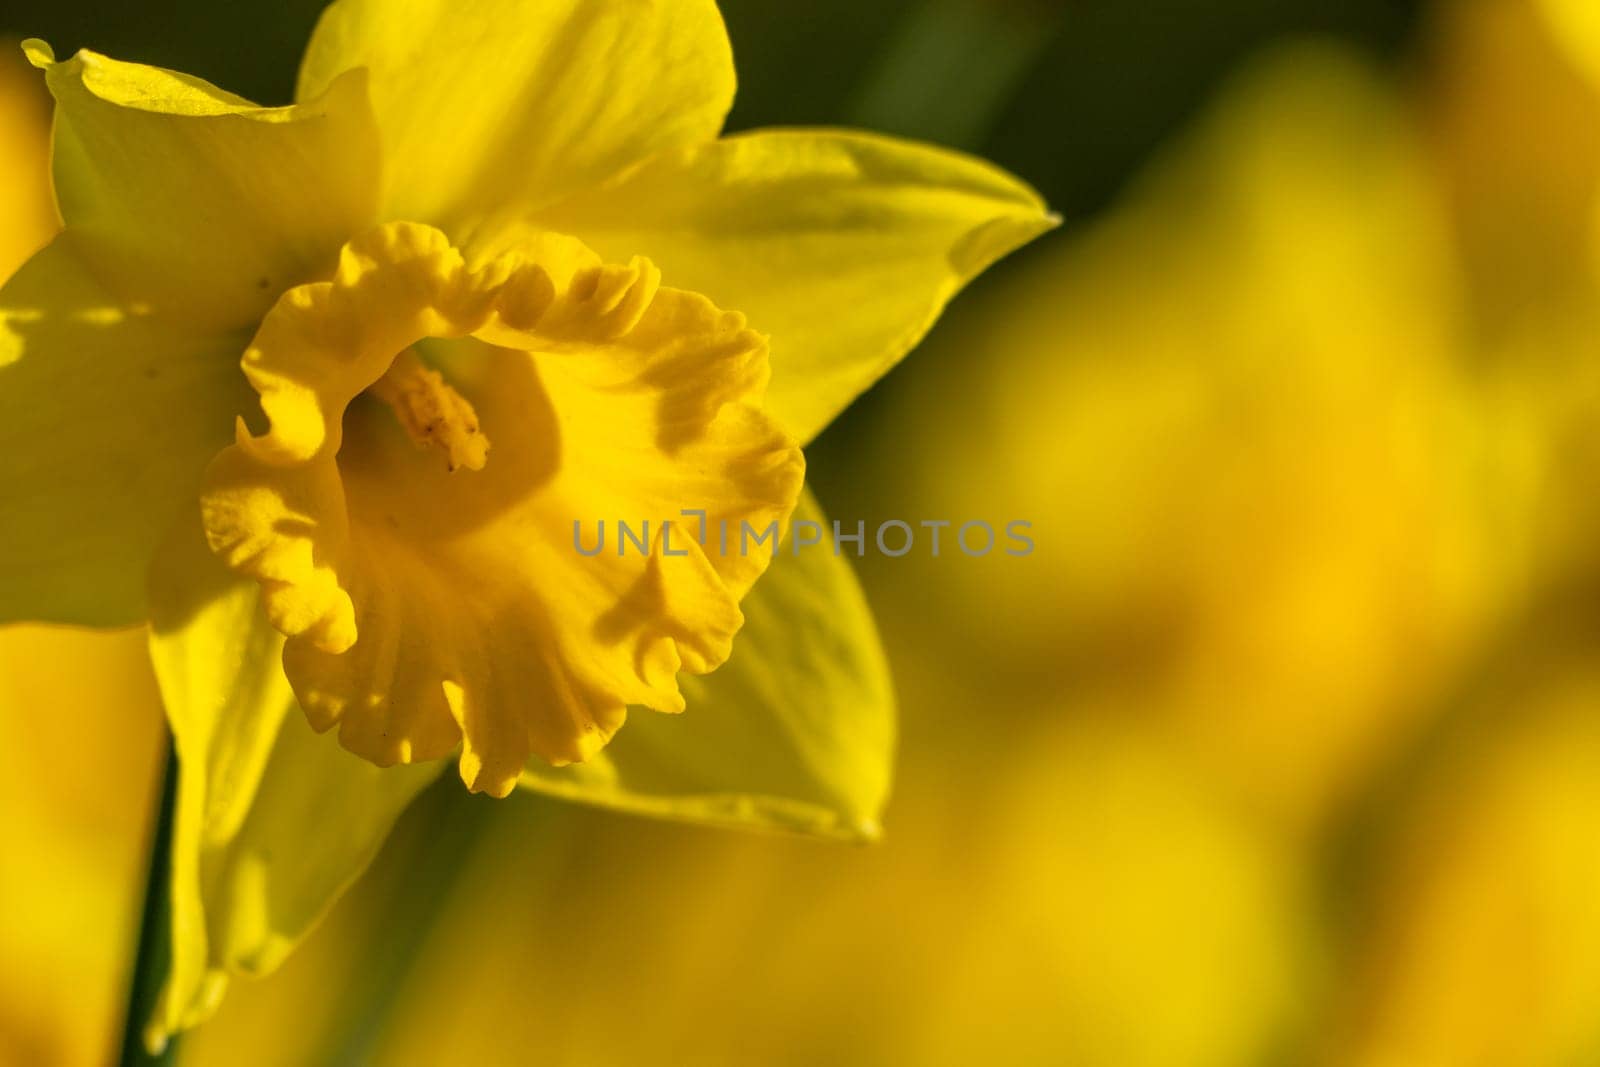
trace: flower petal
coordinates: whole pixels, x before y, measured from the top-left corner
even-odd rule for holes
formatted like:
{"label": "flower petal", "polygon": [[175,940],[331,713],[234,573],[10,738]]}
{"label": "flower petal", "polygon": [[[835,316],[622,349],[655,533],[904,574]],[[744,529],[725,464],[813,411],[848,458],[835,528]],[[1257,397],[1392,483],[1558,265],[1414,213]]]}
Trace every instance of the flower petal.
{"label": "flower petal", "polygon": [[776,418],[805,443],[918,343],[956,292],[995,260],[1057,225],[1036,192],[990,164],[950,151],[867,134],[773,129],[663,154],[608,185],[537,213],[538,223],[580,237],[604,257],[649,255],[675,283],[705,294],[720,305],[739,308],[772,337],[773,378],[767,404]]}
{"label": "flower petal", "polygon": [[84,52],[58,63],[44,44],[29,42],[29,58],[42,67],[57,104],[53,161],[54,179],[63,219],[90,268],[123,303],[144,305],[184,321],[236,327],[253,323],[283,289],[330,269],[342,241],[375,221],[379,148],[362,75],[353,74],[330,85],[318,99],[290,108],[262,109],[192,77]]}
{"label": "flower petal", "polygon": [[727,35],[714,0],[492,0],[466,5],[439,0],[339,0],[324,13],[303,62],[297,98],[304,102],[325,91],[340,73],[361,66],[371,71],[373,100],[387,160],[385,216],[433,223],[452,233],[479,212],[530,196],[543,203],[591,185],[658,151],[714,139],[732,102],[735,76]]}
{"label": "flower petal", "polygon": [[180,775],[173,848],[172,967],[156,1013],[145,1031],[146,1043],[158,1048],[170,1033],[198,1024],[215,1011],[231,973],[263,974],[274,969],[372,859],[401,811],[446,765],[435,763],[383,771],[317,738],[300,716],[279,663],[283,639],[264,619],[257,585],[230,576],[205,547],[197,523],[184,523],[163,548],[153,572],[151,653],[177,747]]}
{"label": "flower petal", "polygon": [[[530,761],[520,786],[575,801],[647,815],[730,826],[763,827],[850,839],[874,839],[889,790],[895,732],[895,708],[889,673],[869,608],[849,564],[822,545],[798,551],[781,551],[741,606],[746,618],[729,662],[708,677],[685,679],[686,712],[681,716],[636,716],[607,749],[584,764],[558,768]],[[828,524],[808,490],[794,513],[796,519]]]}
{"label": "flower petal", "polygon": [[185,501],[193,508],[205,464],[228,440],[234,414],[248,406],[252,395],[235,362],[247,336],[179,328],[167,319],[128,312],[92,278],[68,236],[62,236],[27,263],[0,291],[0,495],[6,517],[0,524],[0,621],[31,619],[106,626],[136,623],[145,617],[145,572],[151,555]]}

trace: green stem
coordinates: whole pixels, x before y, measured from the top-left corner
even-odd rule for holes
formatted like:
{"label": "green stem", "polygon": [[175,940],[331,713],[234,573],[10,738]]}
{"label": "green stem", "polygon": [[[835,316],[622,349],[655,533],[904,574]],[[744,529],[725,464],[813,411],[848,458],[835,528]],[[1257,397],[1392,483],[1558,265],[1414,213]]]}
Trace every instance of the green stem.
{"label": "green stem", "polygon": [[178,1040],[174,1034],[162,1052],[153,1056],[147,1053],[142,1038],[143,1028],[153,1012],[171,963],[170,912],[170,870],[171,844],[178,776],[176,756],[169,735],[163,760],[161,795],[152,837],[142,915],[119,1058],[120,1067],[147,1067],[173,1064]]}

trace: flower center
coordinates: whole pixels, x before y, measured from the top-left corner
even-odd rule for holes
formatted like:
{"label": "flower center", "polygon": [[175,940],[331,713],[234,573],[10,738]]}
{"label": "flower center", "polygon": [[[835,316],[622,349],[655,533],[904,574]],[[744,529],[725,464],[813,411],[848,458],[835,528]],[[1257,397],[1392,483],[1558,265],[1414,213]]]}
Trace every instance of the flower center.
{"label": "flower center", "polygon": [[412,350],[406,349],[397,356],[386,373],[367,390],[388,405],[412,441],[420,448],[432,446],[444,451],[451,473],[462,467],[475,471],[484,469],[491,442],[481,431],[477,414],[472,405],[449,385],[438,372],[425,367]]}

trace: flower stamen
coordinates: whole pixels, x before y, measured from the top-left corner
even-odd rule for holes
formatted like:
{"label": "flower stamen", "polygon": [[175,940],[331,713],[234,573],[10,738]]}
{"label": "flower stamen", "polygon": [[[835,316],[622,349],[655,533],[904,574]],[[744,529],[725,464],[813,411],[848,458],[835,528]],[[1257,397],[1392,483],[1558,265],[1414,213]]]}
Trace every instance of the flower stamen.
{"label": "flower stamen", "polygon": [[437,447],[446,453],[449,470],[453,472],[463,467],[476,471],[484,469],[491,442],[481,431],[477,414],[471,404],[448,384],[439,373],[425,366],[412,350],[406,349],[397,356],[386,373],[367,390],[390,407],[404,430],[418,447]]}

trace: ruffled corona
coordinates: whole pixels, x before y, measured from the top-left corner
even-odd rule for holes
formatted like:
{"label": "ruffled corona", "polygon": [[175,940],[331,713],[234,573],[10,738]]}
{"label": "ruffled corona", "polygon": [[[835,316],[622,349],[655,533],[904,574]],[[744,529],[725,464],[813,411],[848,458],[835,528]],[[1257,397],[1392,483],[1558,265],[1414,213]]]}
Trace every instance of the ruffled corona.
{"label": "ruffled corona", "polygon": [[344,746],[379,765],[441,758],[460,745],[461,775],[472,789],[504,796],[531,754],[557,764],[584,760],[612,737],[629,705],[682,711],[677,672],[705,673],[725,661],[742,619],[737,603],[768,563],[765,552],[746,556],[695,543],[693,520],[673,529],[670,555],[658,525],[650,551],[581,556],[572,544],[574,522],[705,509],[711,519],[764,526],[789,515],[804,477],[800,449],[759,409],[769,371],[765,339],[697,294],[665,288],[648,260],[608,266],[575,239],[544,234],[474,269],[436,229],[403,223],[383,226],[345,246],[334,279],[287,291],[264,320],[242,363],[269,424],[257,435],[240,419],[235,442],[211,463],[201,504],[208,542],[229,566],[260,581],[271,622],[286,635],[285,671],[314,727],[338,729]]}

